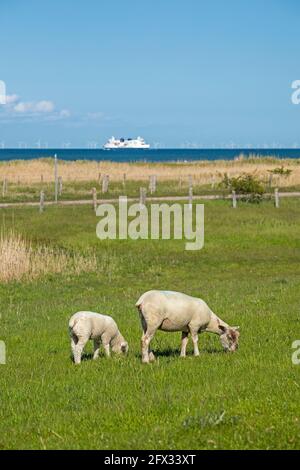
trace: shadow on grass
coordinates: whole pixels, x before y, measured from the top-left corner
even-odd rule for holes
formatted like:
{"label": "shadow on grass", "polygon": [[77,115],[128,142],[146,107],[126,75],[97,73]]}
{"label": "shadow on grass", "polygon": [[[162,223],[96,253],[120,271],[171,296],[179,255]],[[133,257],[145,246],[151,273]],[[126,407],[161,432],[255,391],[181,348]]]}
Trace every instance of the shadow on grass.
{"label": "shadow on grass", "polygon": [[[93,353],[83,353],[81,358],[81,362],[90,361],[94,360],[93,359]],[[105,358],[104,354],[101,354],[101,352],[98,359]],[[70,359],[74,364],[74,360],[72,355],[70,355]]]}
{"label": "shadow on grass", "polygon": [[[180,357],[180,350],[176,349],[166,348],[167,349],[157,350],[152,350],[156,358],[160,357],[164,357],[168,358],[172,357],[176,358]],[[216,348],[205,348],[200,350],[200,358],[203,353],[212,354],[224,354],[224,351]],[[188,352],[187,351],[186,357],[192,357],[194,356],[192,351]],[[137,353],[139,354],[135,354],[135,357],[141,359],[141,354]]]}

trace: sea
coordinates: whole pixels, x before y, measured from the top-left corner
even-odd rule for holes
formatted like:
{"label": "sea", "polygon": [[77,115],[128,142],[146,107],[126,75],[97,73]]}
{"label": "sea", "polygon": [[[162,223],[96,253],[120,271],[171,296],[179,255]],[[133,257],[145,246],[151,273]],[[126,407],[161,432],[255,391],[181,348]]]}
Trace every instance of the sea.
{"label": "sea", "polygon": [[115,149],[111,150],[97,149],[36,149],[25,148],[27,149],[0,149],[0,161],[25,160],[54,157],[55,153],[58,159],[69,161],[83,160],[98,161],[129,162],[181,162],[202,161],[207,160],[211,161],[224,160],[233,160],[237,158],[241,155],[248,157],[253,155],[263,157],[274,157],[282,159],[288,158],[293,159],[300,158],[300,149],[193,149],[150,149],[146,150],[140,149]]}

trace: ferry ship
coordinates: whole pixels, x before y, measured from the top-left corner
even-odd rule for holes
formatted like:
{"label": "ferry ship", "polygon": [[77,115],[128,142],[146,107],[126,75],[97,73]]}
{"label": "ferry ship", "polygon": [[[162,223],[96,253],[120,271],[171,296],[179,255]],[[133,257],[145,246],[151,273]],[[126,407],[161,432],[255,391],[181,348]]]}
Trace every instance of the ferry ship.
{"label": "ferry ship", "polygon": [[108,141],[104,146],[103,148],[108,150],[113,149],[149,149],[150,145],[146,143],[144,139],[142,137],[138,137],[135,139],[128,138],[126,139],[123,138],[117,139],[115,137],[111,137]]}

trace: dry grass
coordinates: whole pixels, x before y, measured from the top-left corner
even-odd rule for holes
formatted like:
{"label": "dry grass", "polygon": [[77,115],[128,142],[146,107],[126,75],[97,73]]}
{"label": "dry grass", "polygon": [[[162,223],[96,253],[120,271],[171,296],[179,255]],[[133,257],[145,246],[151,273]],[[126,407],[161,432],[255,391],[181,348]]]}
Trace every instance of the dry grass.
{"label": "dry grass", "polygon": [[19,234],[12,232],[6,235],[1,234],[0,243],[0,282],[6,283],[11,281],[30,280],[41,277],[48,274],[54,274],[66,272],[69,274],[79,274],[83,272],[90,272],[97,269],[97,262],[95,256],[83,256],[79,254],[71,254],[62,250],[51,248],[44,246],[32,247],[31,243],[22,238]]}
{"label": "dry grass", "polygon": [[[88,161],[77,161],[73,162],[59,161],[59,175],[66,181],[95,181],[105,174],[110,176],[111,181],[121,181],[125,173],[128,181],[148,180],[150,175],[156,174],[159,180],[163,181],[170,180],[179,180],[186,181],[191,174],[196,184],[203,185],[220,183],[223,174],[227,173],[231,176],[237,176],[243,173],[254,173],[263,180],[267,181],[270,175],[269,171],[281,166],[293,170],[288,178],[277,176],[273,178],[273,183],[282,186],[294,186],[300,184],[300,159],[290,159],[282,160],[274,158],[254,157],[245,158],[242,154],[238,159],[229,161],[203,161],[183,163],[120,163],[105,161],[98,162]],[[13,161],[0,163],[0,182],[6,178],[8,182],[25,184],[44,182],[53,182],[54,176],[53,159],[36,159],[28,161]]]}

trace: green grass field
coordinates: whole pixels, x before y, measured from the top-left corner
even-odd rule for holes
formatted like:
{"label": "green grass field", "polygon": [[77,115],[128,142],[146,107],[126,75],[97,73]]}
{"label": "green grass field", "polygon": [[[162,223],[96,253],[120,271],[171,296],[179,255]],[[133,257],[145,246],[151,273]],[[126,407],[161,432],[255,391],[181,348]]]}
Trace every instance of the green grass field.
{"label": "green grass field", "polygon": [[[300,205],[297,199],[282,200],[280,209],[275,209],[270,201],[255,205],[240,204],[237,210],[231,209],[229,202],[219,201],[205,203],[205,247],[200,252],[186,252],[182,241],[99,241],[95,234],[97,219],[90,207],[50,207],[41,215],[36,208],[1,209],[1,225],[8,231],[11,227],[36,243],[45,243],[74,252],[95,249],[99,263],[98,272],[78,275],[50,275],[38,281],[0,284],[0,339],[6,342],[8,364],[0,366],[0,449],[46,449],[62,448],[83,449],[247,449],[300,448],[300,367],[292,364],[292,342],[300,337]],[[205,334],[199,337],[200,358],[193,358],[191,343],[187,359],[179,358],[180,333],[158,333],[151,344],[158,358],[155,364],[142,366],[140,356],[141,327],[134,305],[141,293],[152,288],[176,290],[203,298],[222,319],[241,328],[240,348],[236,354],[224,354],[217,336]],[[97,362],[90,360],[91,344],[80,367],[71,362],[67,325],[70,315],[81,309],[97,311],[114,316],[130,347],[128,357],[100,358]]]}

